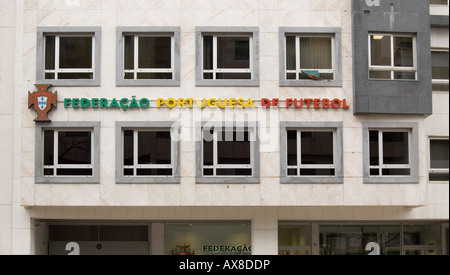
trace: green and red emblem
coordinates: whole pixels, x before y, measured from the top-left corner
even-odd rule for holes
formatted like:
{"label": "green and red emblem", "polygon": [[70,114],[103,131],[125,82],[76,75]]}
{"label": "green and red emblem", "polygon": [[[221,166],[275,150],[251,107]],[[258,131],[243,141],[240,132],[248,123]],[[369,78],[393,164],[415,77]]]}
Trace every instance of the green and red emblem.
{"label": "green and red emblem", "polygon": [[52,106],[57,107],[57,92],[52,93],[47,90],[52,85],[44,84],[35,84],[39,91],[33,93],[29,92],[28,99],[28,106],[30,110],[34,105],[34,109],[38,115],[34,121],[39,122],[48,122],[52,121],[48,117],[48,113],[52,108]]}

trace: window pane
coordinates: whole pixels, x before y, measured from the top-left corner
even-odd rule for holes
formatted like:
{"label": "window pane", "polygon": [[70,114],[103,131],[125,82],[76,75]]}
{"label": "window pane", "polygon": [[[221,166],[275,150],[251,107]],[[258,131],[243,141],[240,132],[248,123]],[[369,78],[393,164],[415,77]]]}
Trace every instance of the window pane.
{"label": "window pane", "polygon": [[286,69],[289,70],[296,70],[296,37],[294,36],[287,36],[286,39]]}
{"label": "window pane", "polygon": [[130,130],[126,130],[128,131],[124,131],[124,165],[126,166],[130,166],[134,165],[134,132]]}
{"label": "window pane", "polygon": [[376,166],[380,164],[379,161],[379,132],[377,131],[370,131],[370,165],[372,166]]}
{"label": "window pane", "polygon": [[378,66],[391,66],[391,37],[389,36],[377,35],[371,35],[371,65]]}
{"label": "window pane", "polygon": [[91,132],[64,132],[62,131],[58,133],[58,163],[63,165],[78,164],[88,165],[92,164],[92,143]]}
{"label": "window pane", "polygon": [[435,79],[449,79],[449,53],[448,51],[446,52],[432,52],[432,78]]}
{"label": "window pane", "polygon": [[431,140],[430,157],[431,164],[430,162],[430,164],[432,169],[449,169],[449,141],[447,140]]}
{"label": "window pane", "polygon": [[93,170],[91,169],[57,169],[57,176],[92,176],[93,174]]}
{"label": "window pane", "polygon": [[203,157],[204,165],[206,166],[210,166],[214,165],[214,157],[213,152],[214,142],[213,138],[214,132],[213,130],[206,130],[203,135],[204,139],[203,144]]}
{"label": "window pane", "polygon": [[171,37],[139,37],[139,68],[141,69],[148,68],[146,69],[157,68],[172,68],[171,57]]}
{"label": "window pane", "polygon": [[398,67],[413,67],[414,65],[413,48],[413,38],[411,37],[395,37],[394,40],[394,65]]}
{"label": "window pane", "polygon": [[411,170],[409,169],[382,169],[382,172],[383,176],[407,176],[411,175]]}
{"label": "window pane", "polygon": [[50,130],[44,132],[44,165],[54,165],[54,131]]}
{"label": "window pane", "polygon": [[252,169],[217,169],[217,176],[252,176]]}
{"label": "window pane", "polygon": [[137,176],[172,176],[173,174],[173,170],[171,169],[137,169]]}
{"label": "window pane", "polygon": [[394,72],[394,79],[397,79],[402,80],[400,79],[407,80],[415,80],[416,78],[416,73],[414,72]]}
{"label": "window pane", "polygon": [[383,163],[386,165],[405,164],[409,164],[409,139],[408,141],[409,134],[406,132],[383,132]]}
{"label": "window pane", "polygon": [[45,53],[45,69],[48,70],[54,70],[55,68],[55,36],[46,36]]}
{"label": "window pane", "polygon": [[211,36],[204,36],[203,41],[203,65],[205,70],[212,70],[213,68],[213,37]]}
{"label": "window pane", "polygon": [[137,79],[173,79],[173,74],[171,73],[138,73],[137,75]]}
{"label": "window pane", "polygon": [[134,47],[135,37],[133,36],[125,36],[124,39],[124,46],[125,44],[124,53],[124,69],[129,70],[133,70],[134,68]]}
{"label": "window pane", "polygon": [[221,134],[222,139],[217,142],[218,146],[218,164],[251,164],[251,149],[248,131],[242,132],[233,131],[232,133],[223,131]]}
{"label": "window pane", "polygon": [[302,169],[300,170],[301,176],[335,176],[335,169]]}
{"label": "window pane", "polygon": [[61,69],[92,69],[93,65],[92,60],[92,37],[60,37],[60,63],[59,65]]}
{"label": "window pane", "polygon": [[250,38],[246,37],[217,37],[217,63],[218,61],[217,67],[224,69],[250,69]]}
{"label": "window pane", "polygon": [[332,69],[332,51],[331,38],[305,37],[300,39],[300,65],[301,69]]}
{"label": "window pane", "polygon": [[249,73],[217,73],[216,75],[216,79],[245,79],[243,80],[251,79],[252,75]]}
{"label": "window pane", "polygon": [[441,245],[441,224],[405,224],[404,227],[404,245]]}
{"label": "window pane", "polygon": [[297,131],[287,131],[287,151],[288,157],[287,155],[288,161],[288,166],[296,166],[298,162],[297,151]]}
{"label": "window pane", "polygon": [[138,164],[144,165],[147,164],[171,164],[171,139],[170,132],[138,132]]}
{"label": "window pane", "polygon": [[301,164],[334,164],[333,152],[334,148],[333,139],[333,132],[301,132]]}
{"label": "window pane", "polygon": [[370,71],[369,79],[392,79],[392,76],[390,71]]}
{"label": "window pane", "polygon": [[93,79],[93,73],[58,73],[58,79]]}
{"label": "window pane", "polygon": [[286,225],[280,224],[278,231],[278,240],[279,246],[290,246],[294,247],[305,246],[312,246],[312,232],[311,225]]}

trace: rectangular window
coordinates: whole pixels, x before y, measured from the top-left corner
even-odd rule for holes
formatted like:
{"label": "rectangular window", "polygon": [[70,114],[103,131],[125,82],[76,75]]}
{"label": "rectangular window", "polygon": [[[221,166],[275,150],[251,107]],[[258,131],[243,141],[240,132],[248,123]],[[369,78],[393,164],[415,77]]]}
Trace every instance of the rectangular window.
{"label": "rectangular window", "polygon": [[93,176],[93,139],[92,131],[45,130],[43,134],[44,136],[44,177],[65,176]]}
{"label": "rectangular window", "polygon": [[430,4],[433,5],[449,5],[449,0],[430,0]]}
{"label": "rectangular window", "polygon": [[323,36],[319,35],[286,35],[286,80],[312,80],[316,81],[325,80],[334,80],[335,72],[333,58],[334,36],[327,35]]}
{"label": "rectangular window", "polygon": [[[257,137],[257,129],[255,125],[246,125],[241,127],[236,125],[225,125],[217,122],[215,125],[208,125],[201,128],[201,142],[197,142],[201,150],[201,156],[198,168],[200,172],[197,179],[198,182],[228,182],[233,181],[233,177],[235,182],[243,181],[242,183],[250,182],[251,183],[259,181],[259,152]],[[220,178],[230,178],[227,180],[221,181]]]}
{"label": "rectangular window", "polygon": [[116,159],[116,183],[179,183],[180,178],[179,161],[179,123],[167,122],[116,122],[116,147],[118,151]]}
{"label": "rectangular window", "polygon": [[376,34],[369,34],[369,79],[398,80],[417,80],[416,38],[417,37],[410,35]]}
{"label": "rectangular window", "polygon": [[288,152],[288,176],[336,176],[336,170],[334,156],[335,132],[331,131],[288,130],[287,134]]}
{"label": "rectangular window", "polygon": [[449,50],[432,50],[432,75],[433,91],[442,91],[449,92]]}
{"label": "rectangular window", "polygon": [[95,41],[92,35],[80,36],[82,35],[45,35],[45,79],[53,80],[82,79],[94,79],[95,50]]}
{"label": "rectangular window", "polygon": [[180,86],[180,27],[117,27],[117,43],[116,86]]}
{"label": "rectangular window", "polygon": [[38,84],[51,84],[54,86],[100,86],[100,76],[101,36],[101,29],[98,27],[39,27],[37,33],[38,38],[37,47],[37,64],[36,77]]}
{"label": "rectangular window", "polygon": [[197,85],[202,86],[257,86],[259,78],[258,51],[258,32],[256,28],[206,28],[197,28],[197,44],[199,56],[197,56]]}
{"label": "rectangular window", "polygon": [[166,130],[123,130],[123,139],[124,143],[123,148],[123,176],[130,177],[173,176],[173,170],[172,155],[174,143],[172,142],[170,129]]}
{"label": "rectangular window", "polygon": [[173,71],[174,39],[170,36],[124,35],[124,79],[167,79],[172,80],[174,76]]}
{"label": "rectangular window", "polygon": [[429,180],[434,182],[435,181],[449,181],[449,139],[430,139],[430,165]]}
{"label": "rectangular window", "polygon": [[318,182],[337,183],[343,182],[342,161],[342,123],[331,123],[281,122],[281,183],[314,183]]}
{"label": "rectangular window", "polygon": [[364,146],[364,175],[366,183],[382,183],[380,182],[405,183],[418,182],[418,136],[416,123],[364,123],[364,130]]}

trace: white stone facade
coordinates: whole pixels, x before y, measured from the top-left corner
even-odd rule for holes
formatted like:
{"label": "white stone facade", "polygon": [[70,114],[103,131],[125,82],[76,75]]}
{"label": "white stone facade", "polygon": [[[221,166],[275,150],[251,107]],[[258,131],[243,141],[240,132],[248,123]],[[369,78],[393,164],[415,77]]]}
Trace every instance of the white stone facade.
{"label": "white stone facade", "polygon": [[[331,221],[351,222],[428,221],[449,222],[449,182],[433,183],[428,182],[429,152],[428,137],[449,137],[449,93],[433,93],[433,116],[355,115],[352,110],[296,109],[279,108],[217,109],[152,108],[144,110],[86,110],[64,109],[63,98],[167,98],[251,98],[258,106],[260,98],[345,98],[351,107],[353,103],[352,1],[348,0],[163,0],[0,0],[0,51],[3,55],[0,64],[0,97],[5,104],[0,110],[0,152],[2,156],[0,170],[0,254],[45,254],[45,231],[36,226],[35,220],[84,220],[197,221],[244,220],[252,222],[252,236],[253,254],[264,255],[278,254],[278,221],[322,222]],[[35,184],[35,112],[27,107],[28,91],[35,91],[36,67],[37,27],[62,27],[101,27],[101,85],[97,87],[52,87],[59,97],[58,108],[51,111],[50,116],[53,122],[87,121],[100,123],[100,184]],[[115,184],[115,129],[117,121],[168,121],[181,121],[180,167],[181,179],[180,184]],[[260,184],[196,184],[195,123],[199,121],[243,121],[259,121],[260,139]],[[344,184],[280,184],[280,122],[343,122],[343,158]],[[116,87],[116,28],[120,26],[140,27],[144,26],[181,27],[180,58],[180,87]],[[196,27],[212,27],[259,27],[259,87],[196,87]],[[279,82],[279,27],[341,28],[342,87],[280,87]],[[363,179],[363,126],[364,122],[418,122],[420,182],[411,184],[364,184]],[[436,29],[432,34],[432,47],[448,48],[448,36]]]}

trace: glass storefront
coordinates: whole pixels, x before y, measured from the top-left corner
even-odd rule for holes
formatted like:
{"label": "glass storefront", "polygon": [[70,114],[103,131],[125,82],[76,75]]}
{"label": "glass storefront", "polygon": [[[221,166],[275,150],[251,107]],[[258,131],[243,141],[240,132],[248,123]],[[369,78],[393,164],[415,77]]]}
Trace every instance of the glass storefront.
{"label": "glass storefront", "polygon": [[[441,255],[447,251],[444,246],[446,242],[441,239],[449,238],[441,232],[447,232],[448,224],[434,223],[416,223],[412,224],[408,223],[388,224],[304,224],[280,223],[278,236],[279,240],[279,255],[367,255],[371,254],[390,255]],[[318,246],[314,240],[317,240]]]}
{"label": "glass storefront", "polygon": [[199,223],[193,223],[187,224],[175,223],[171,224],[169,223],[165,225],[165,255],[251,255],[251,223],[211,223],[207,224]]}

